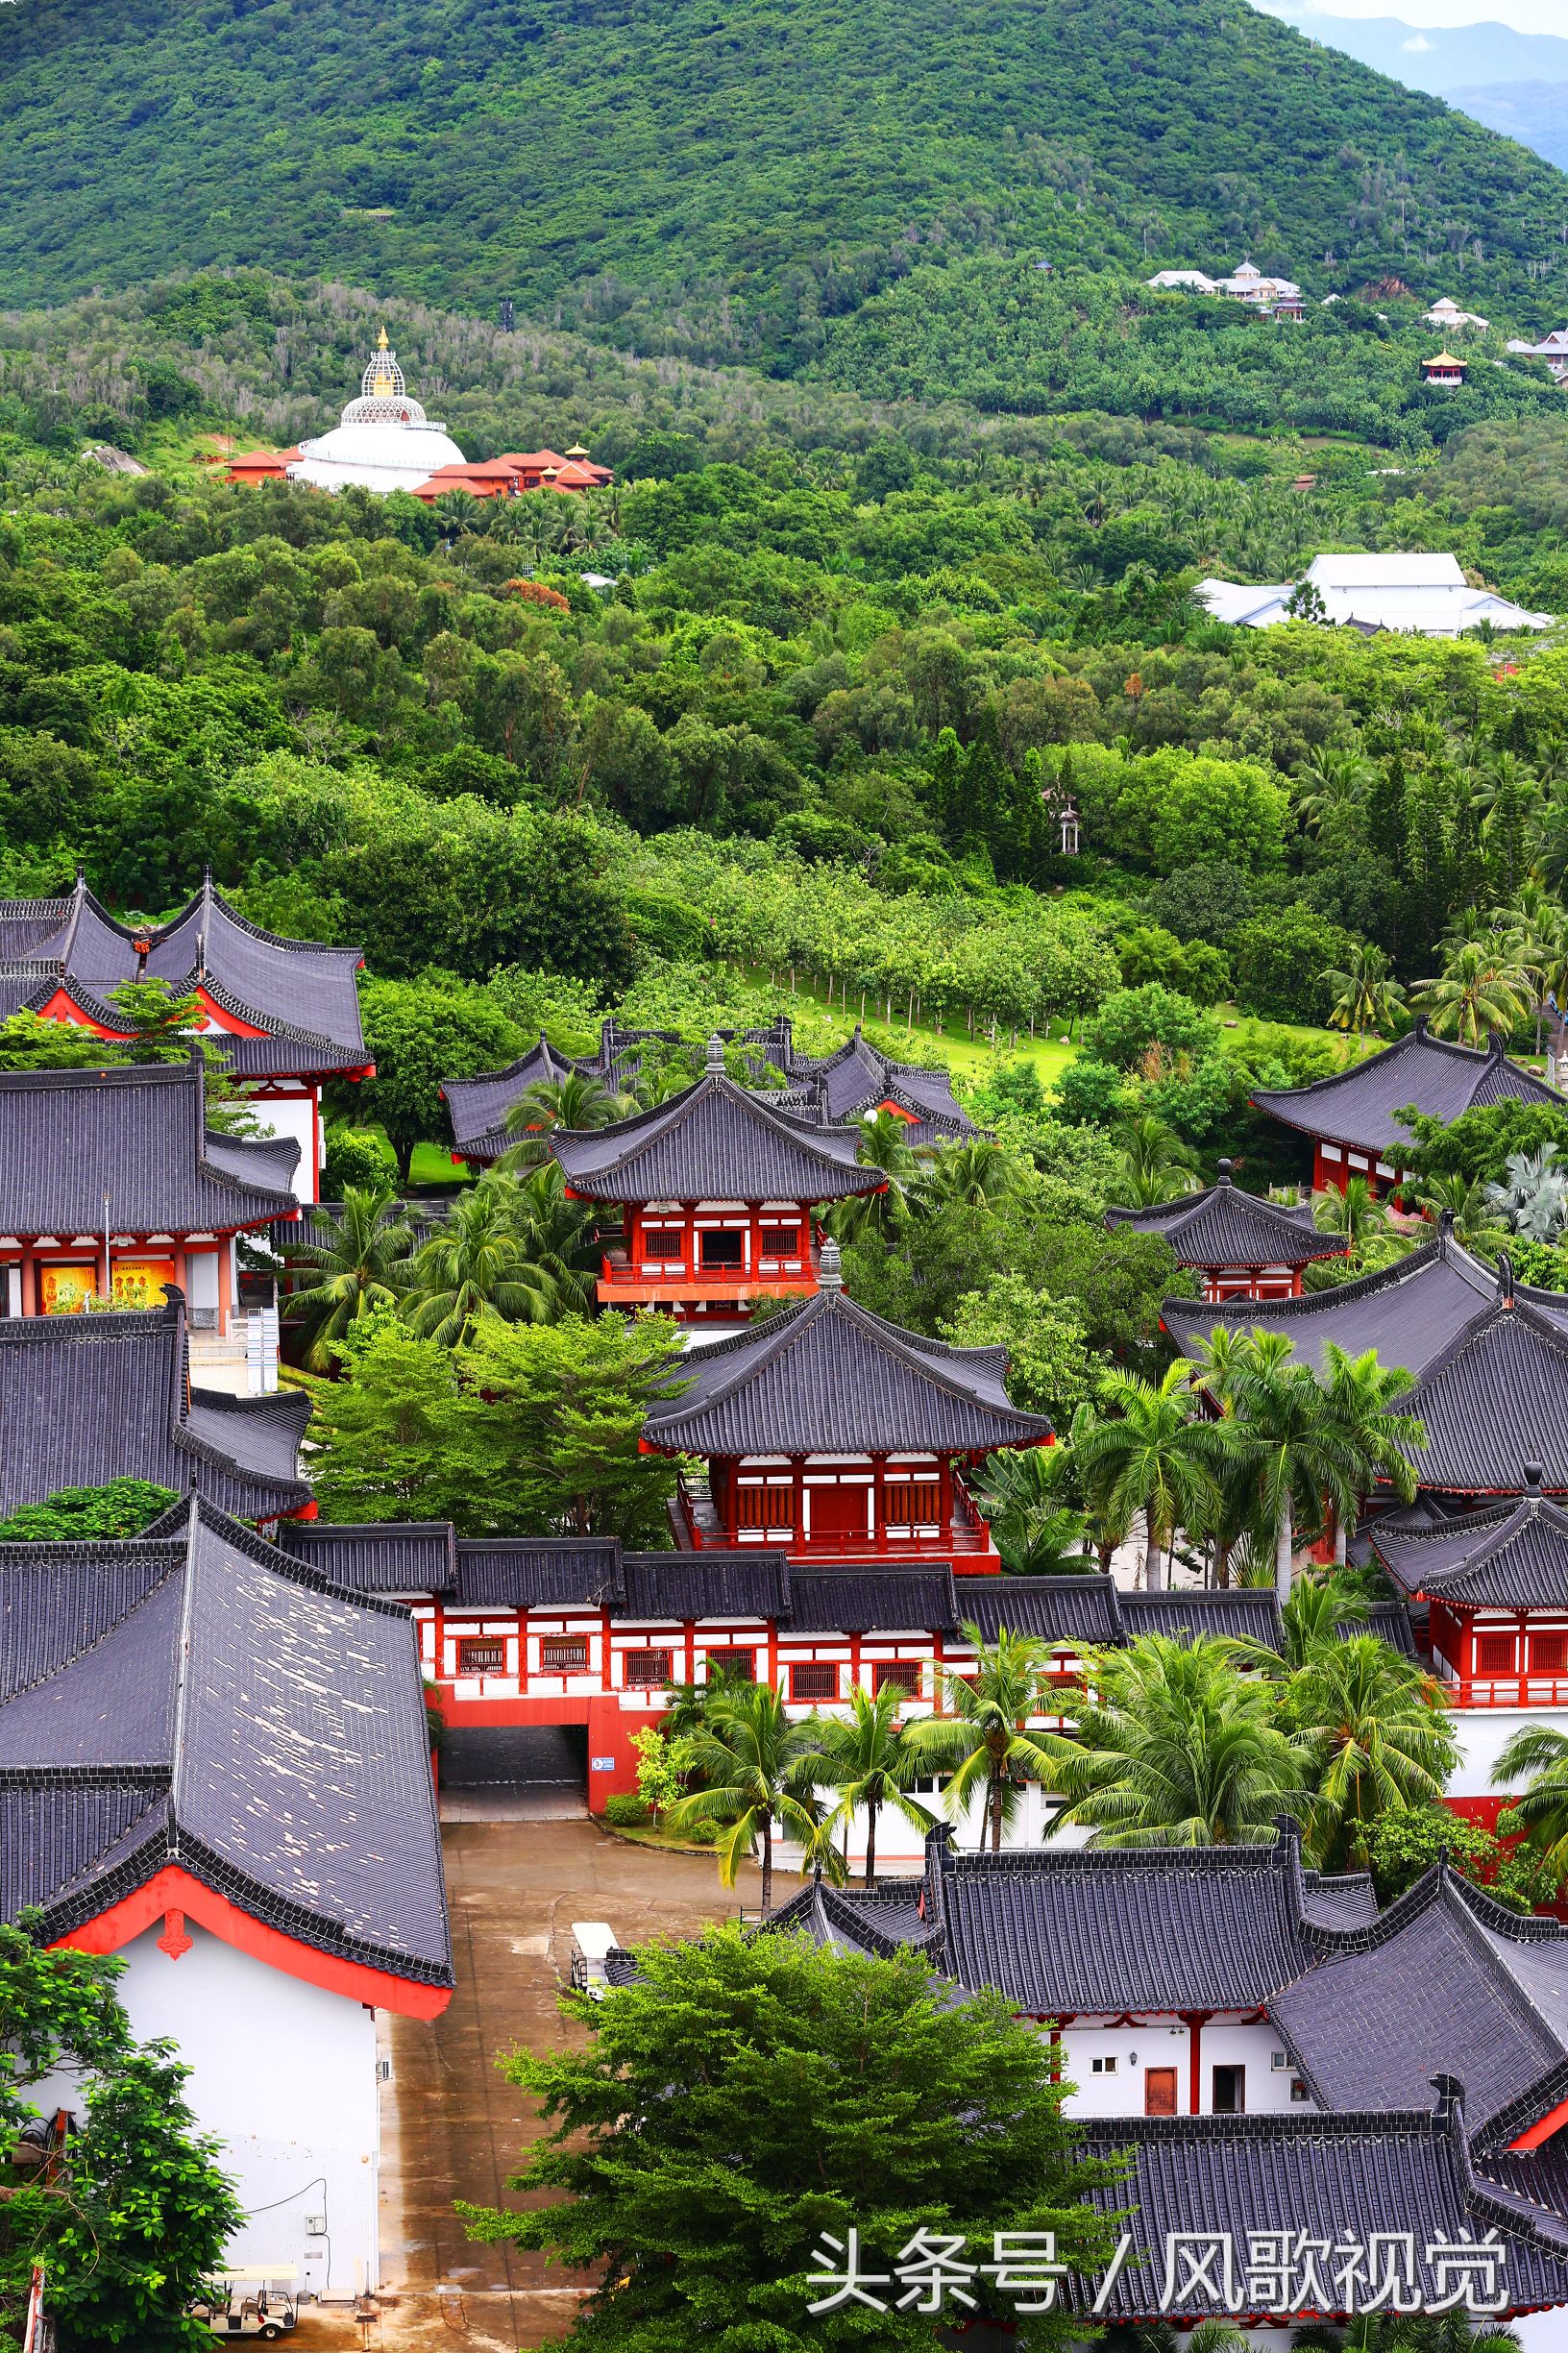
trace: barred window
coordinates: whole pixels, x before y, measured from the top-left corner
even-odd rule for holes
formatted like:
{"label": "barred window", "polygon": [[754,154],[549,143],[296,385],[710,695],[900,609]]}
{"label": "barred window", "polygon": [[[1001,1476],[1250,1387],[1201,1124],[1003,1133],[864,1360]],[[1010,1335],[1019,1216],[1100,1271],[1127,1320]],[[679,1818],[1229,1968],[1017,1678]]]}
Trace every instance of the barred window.
{"label": "barred window", "polygon": [[505,1672],[505,1643],[503,1638],[467,1638],[458,1641],[458,1674],[468,1676]]}
{"label": "barred window", "polygon": [[588,1643],[585,1637],[543,1638],[541,1650],[542,1671],[566,1672],[583,1670],[588,1666]]}
{"label": "barred window", "polygon": [[659,1687],[672,1679],[673,1654],[669,1649],[645,1649],[624,1653],[624,1683],[628,1688]]}
{"label": "barred window", "polygon": [[1515,1655],[1513,1635],[1505,1633],[1483,1633],[1479,1636],[1477,1646],[1478,1671],[1482,1675],[1510,1674],[1514,1671]]}
{"label": "barred window", "polygon": [[1537,1633],[1531,1637],[1530,1653],[1531,1670],[1539,1674],[1559,1676],[1568,1671],[1568,1632]]}
{"label": "barred window", "polygon": [[830,1663],[801,1663],[792,1668],[792,1699],[799,1703],[832,1702],[838,1695],[838,1667]]}
{"label": "barred window", "polygon": [[795,1514],[794,1484],[758,1485],[742,1483],[737,1485],[737,1525],[744,1529],[793,1527]]}
{"label": "barred window", "polygon": [[873,1692],[879,1693],[886,1687],[898,1688],[912,1696],[918,1696],[919,1688],[919,1662],[912,1660],[877,1661],[873,1667]]}
{"label": "barred window", "polygon": [[889,1483],[885,1489],[885,1512],[888,1525],[902,1526],[937,1523],[941,1518],[941,1485],[937,1479]]}

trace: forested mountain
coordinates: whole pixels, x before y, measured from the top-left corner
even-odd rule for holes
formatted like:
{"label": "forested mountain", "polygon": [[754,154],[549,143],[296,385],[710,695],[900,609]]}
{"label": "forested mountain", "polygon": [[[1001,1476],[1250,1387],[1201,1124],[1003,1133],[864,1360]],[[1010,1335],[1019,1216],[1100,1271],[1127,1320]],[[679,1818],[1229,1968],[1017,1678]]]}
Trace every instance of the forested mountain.
{"label": "forested mountain", "polygon": [[12,301],[44,299],[208,262],[306,268],[483,311],[503,294],[631,345],[800,372],[829,347],[832,324],[918,267],[978,252],[1097,267],[1238,257],[1349,288],[1381,272],[1442,269],[1446,284],[1545,318],[1568,274],[1568,180],[1509,142],[1227,0],[524,0],[517,6],[414,0],[393,12],[365,0],[25,0],[0,12],[0,64],[9,135],[0,153],[0,262]]}
{"label": "forested mountain", "polygon": [[1529,146],[1556,166],[1568,165],[1568,37],[1524,34],[1498,22],[1417,29],[1395,17],[1358,19],[1339,16],[1300,0],[1268,0],[1268,12],[1295,24],[1311,38],[1360,61],[1411,88],[1437,95],[1488,127]]}

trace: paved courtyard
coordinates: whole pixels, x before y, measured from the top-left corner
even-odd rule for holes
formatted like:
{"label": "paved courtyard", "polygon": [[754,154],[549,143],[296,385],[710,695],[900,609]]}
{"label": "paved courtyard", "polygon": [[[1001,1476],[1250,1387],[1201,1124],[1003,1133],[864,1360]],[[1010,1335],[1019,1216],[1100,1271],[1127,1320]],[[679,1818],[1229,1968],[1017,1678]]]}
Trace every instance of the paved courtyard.
{"label": "paved courtyard", "polygon": [[433,2027],[395,2019],[389,2042],[394,2076],[383,2102],[382,2249],[386,2292],[374,2320],[312,2314],[295,2340],[304,2349],[361,2345],[371,2353],[429,2353],[455,2343],[497,2353],[551,2343],[567,2331],[577,2296],[569,2279],[539,2257],[469,2242],[452,2209],[455,2197],[488,2205],[515,2203],[505,2185],[536,2129],[531,2101],[501,2076],[495,2055],[516,2046],[562,2047],[581,2031],[556,2011],[557,1993],[569,1980],[572,1922],[605,1920],[627,1944],[660,1933],[686,1934],[760,1899],[756,1875],[748,1871],[737,1891],[722,1890],[713,1859],[642,1849],[600,1830],[583,1815],[552,1819],[532,1802],[527,1819],[472,1818],[473,1800],[444,1824],[444,1845],[457,1984],[452,2003]]}

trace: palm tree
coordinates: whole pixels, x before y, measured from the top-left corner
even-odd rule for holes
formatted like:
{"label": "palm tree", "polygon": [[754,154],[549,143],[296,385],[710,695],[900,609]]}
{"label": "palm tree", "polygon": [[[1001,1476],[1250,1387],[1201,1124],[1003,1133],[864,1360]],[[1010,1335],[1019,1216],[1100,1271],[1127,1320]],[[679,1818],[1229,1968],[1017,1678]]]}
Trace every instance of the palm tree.
{"label": "palm tree", "polygon": [[1140,1511],[1145,1524],[1144,1582],[1149,1591],[1161,1588],[1163,1556],[1182,1527],[1201,1532],[1219,1502],[1217,1472],[1224,1441],[1218,1430],[1193,1416],[1189,1362],[1178,1359],[1156,1385],[1138,1375],[1113,1370],[1101,1384],[1099,1395],[1117,1416],[1100,1420],[1076,1451],[1089,1490],[1109,1523],[1125,1530]]}
{"label": "palm tree", "polygon": [[1204,1637],[1186,1644],[1161,1636],[1144,1636],[1121,1651],[1096,1654],[1088,1673],[1094,1699],[1076,1715],[1076,1739],[1053,1741],[1057,1785],[1069,1799],[1050,1828],[1088,1827],[1091,1844],[1114,1847],[1208,1846],[1265,1843],[1275,1835],[1275,1818],[1283,1811],[1305,1811],[1309,1795],[1303,1747],[1280,1729],[1272,1686],[1237,1673],[1233,1644]]}
{"label": "palm tree", "polygon": [[826,1827],[842,1821],[846,1828],[857,1810],[864,1809],[868,1824],[864,1877],[867,1885],[874,1884],[877,1822],[882,1806],[889,1805],[922,1835],[932,1826],[936,1816],[907,1793],[923,1767],[898,1718],[904,1694],[894,1684],[886,1684],[872,1696],[856,1684],[849,1693],[851,1715],[848,1720],[828,1719],[820,1725],[821,1755],[817,1778],[841,1794]]}
{"label": "palm tree", "polygon": [[970,1490],[983,1510],[1007,1573],[1031,1576],[1071,1574],[1093,1568],[1093,1559],[1085,1550],[1085,1518],[1066,1494],[1075,1469],[1070,1450],[1061,1445],[1000,1451],[990,1456],[971,1481]]}
{"label": "palm tree", "polygon": [[1433,1035],[1455,1038],[1475,1047],[1483,1044],[1494,1035],[1508,1036],[1529,1017],[1530,978],[1514,950],[1496,933],[1482,939],[1465,941],[1456,948],[1440,976],[1418,982],[1409,993],[1410,1005],[1426,1013]]}
{"label": "palm tree", "polygon": [[1317,1784],[1309,1820],[1309,1843],[1314,1858],[1325,1870],[1366,1869],[1372,1829],[1384,1814],[1438,1802],[1459,1755],[1439,1683],[1374,1634],[1361,1634],[1322,1647],[1287,1686],[1287,1715],[1314,1761]]}
{"label": "palm tree", "polygon": [[1290,1592],[1296,1528],[1321,1526],[1325,1507],[1348,1518],[1354,1510],[1363,1462],[1352,1439],[1332,1411],[1328,1398],[1309,1368],[1291,1361],[1291,1341],[1286,1334],[1255,1331],[1249,1354],[1238,1362],[1230,1386],[1235,1410],[1226,1427],[1228,1439],[1253,1484],[1259,1527],[1274,1544],[1276,1590],[1283,1604]]}
{"label": "palm tree", "polygon": [[1323,1653],[1339,1642],[1341,1627],[1365,1621],[1366,1605],[1341,1578],[1307,1575],[1298,1580],[1280,1612],[1285,1641],[1278,1655],[1286,1671],[1293,1674],[1314,1663]]}
{"label": "palm tree", "polygon": [[870,1238],[888,1239],[908,1215],[907,1192],[920,1166],[908,1141],[909,1123],[895,1114],[882,1111],[860,1124],[857,1158],[861,1164],[880,1169],[889,1179],[884,1191],[847,1197],[833,1206],[822,1221],[828,1233],[843,1245]]}
{"label": "palm tree", "polygon": [[[1460,2309],[1441,2314],[1362,2316],[1350,2321],[1346,2330],[1317,2321],[1299,2328],[1291,2337],[1291,2353],[1522,2353],[1521,2341],[1514,2329],[1495,2320],[1480,2322]],[[1197,2338],[1201,2330],[1186,2342],[1191,2353],[1199,2353]]]}
{"label": "palm tree", "polygon": [[977,1627],[966,1622],[963,1630],[975,1657],[973,1673],[939,1670],[943,1713],[907,1726],[904,1737],[925,1768],[951,1773],[946,1801],[953,1816],[983,1792],[982,1846],[988,1827],[992,1851],[999,1853],[1004,1826],[1014,1819],[1022,1787],[1029,1781],[1048,1782],[1054,1775],[1053,1744],[1027,1731],[1030,1718],[1061,1712],[1060,1695],[1047,1672],[1045,1648],[1038,1639],[1000,1629],[994,1645],[987,1645]]}
{"label": "palm tree", "polygon": [[[1395,1409],[1396,1402],[1413,1386],[1413,1377],[1405,1367],[1382,1365],[1374,1348],[1353,1357],[1332,1340],[1326,1345],[1323,1385],[1330,1412],[1349,1445],[1354,1458],[1350,1476],[1358,1505],[1380,1483],[1389,1486],[1402,1504],[1413,1500],[1418,1483],[1407,1450],[1424,1447],[1427,1432],[1418,1417]],[[1335,1509],[1335,1558],[1343,1566],[1354,1520]]]}
{"label": "palm tree", "polygon": [[328,1370],[333,1350],[355,1321],[379,1305],[394,1305],[406,1288],[411,1232],[390,1185],[370,1189],[348,1189],[335,1217],[317,1210],[310,1230],[327,1238],[321,1241],[288,1245],[288,1262],[311,1268],[315,1280],[287,1296],[285,1313],[305,1326],[304,1368],[314,1373]]}
{"label": "palm tree", "polygon": [[625,1115],[628,1106],[625,1099],[611,1092],[597,1076],[570,1070],[560,1081],[539,1080],[529,1087],[506,1114],[506,1129],[521,1140],[506,1152],[500,1165],[508,1169],[534,1164],[548,1157],[547,1136],[555,1129],[578,1131],[599,1129]]}
{"label": "palm tree", "polygon": [[560,1311],[561,1294],[551,1275],[530,1260],[520,1232],[515,1182],[493,1171],[454,1203],[450,1216],[432,1234],[411,1261],[409,1326],[420,1336],[455,1348],[478,1319],[493,1315],[510,1322],[546,1322]]}
{"label": "palm tree", "polygon": [[1353,1032],[1359,1061],[1366,1030],[1380,1031],[1389,1027],[1395,1011],[1403,1006],[1405,992],[1391,977],[1388,960],[1380,948],[1365,944],[1353,946],[1344,968],[1329,968],[1321,976],[1335,993],[1329,1017],[1330,1024]]}
{"label": "palm tree", "polygon": [[943,1145],[937,1150],[910,1186],[911,1197],[925,1214],[952,1206],[991,1209],[1015,1192],[1017,1183],[1017,1164],[998,1143],[987,1138]]}
{"label": "palm tree", "polygon": [[709,1698],[701,1722],[688,1732],[691,1770],[705,1783],[670,1809],[670,1823],[678,1830],[698,1822],[729,1826],[716,1848],[723,1885],[734,1886],[742,1860],[760,1845],[763,1916],[772,1909],[773,1839],[775,1827],[801,1847],[809,1856],[831,1861],[831,1842],[823,1846],[820,1809],[811,1792],[820,1762],[822,1727],[814,1719],[791,1720],[780,1692],[770,1684],[726,1683],[718,1698]]}
{"label": "palm tree", "polygon": [[1314,1196],[1313,1224],[1319,1232],[1343,1237],[1349,1270],[1356,1274],[1377,1269],[1409,1253],[1413,1246],[1412,1239],[1393,1227],[1385,1205],[1375,1196],[1365,1176],[1350,1176],[1342,1192],[1332,1187]]}
{"label": "palm tree", "polygon": [[1493,1787],[1506,1787],[1526,1775],[1532,1777],[1524,1794],[1499,1818],[1499,1832],[1522,1831],[1530,1847],[1538,1854],[1546,1872],[1559,1887],[1568,1876],[1568,1734],[1543,1725],[1522,1727],[1504,1744],[1491,1776]]}
{"label": "palm tree", "polygon": [[1153,1113],[1144,1112],[1125,1117],[1114,1134],[1121,1148],[1120,1187],[1125,1199],[1133,1206],[1148,1208],[1191,1189],[1192,1155],[1167,1121]]}
{"label": "palm tree", "polygon": [[1492,1259],[1508,1244],[1509,1229],[1501,1222],[1488,1198],[1484,1182],[1455,1173],[1428,1179],[1427,1189],[1417,1196],[1419,1207],[1434,1219],[1448,1212],[1455,1237],[1467,1250]]}
{"label": "palm tree", "polygon": [[511,1197],[511,1213],[520,1243],[529,1262],[549,1281],[555,1294],[554,1314],[587,1312],[593,1305],[600,1255],[594,1238],[596,1213],[592,1207],[567,1200],[563,1171],[553,1159],[530,1170],[515,1182]]}

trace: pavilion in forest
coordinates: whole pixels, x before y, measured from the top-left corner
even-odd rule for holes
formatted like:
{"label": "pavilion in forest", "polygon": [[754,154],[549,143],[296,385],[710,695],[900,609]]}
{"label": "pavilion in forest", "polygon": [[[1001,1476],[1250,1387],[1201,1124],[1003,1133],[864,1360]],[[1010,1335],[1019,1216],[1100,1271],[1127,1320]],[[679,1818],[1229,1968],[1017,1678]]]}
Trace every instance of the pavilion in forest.
{"label": "pavilion in forest", "polygon": [[1007,1357],[1000,1348],[959,1349],[901,1329],[851,1303],[843,1287],[836,1244],[823,1244],[816,1295],[688,1360],[691,1372],[681,1396],[653,1409],[645,1427],[644,1447],[706,1462],[705,1477],[684,1472],[674,1515],[676,1540],[690,1549],[772,1547],[798,1560],[881,1556],[939,1559],[982,1572],[996,1564],[991,1531],[968,1495],[956,1462],[977,1463],[993,1450],[1050,1443],[1050,1422],[1013,1407],[1002,1385]]}
{"label": "pavilion in forest", "polygon": [[1253,1104],[1312,1141],[1312,1188],[1343,1189],[1352,1175],[1364,1178],[1375,1194],[1396,1188],[1409,1162],[1412,1134],[1399,1115],[1407,1106],[1449,1123],[1469,1110],[1510,1098],[1568,1109],[1568,1101],[1541,1078],[1509,1060],[1498,1036],[1483,1050],[1434,1038],[1422,1017],[1405,1038],[1345,1070],[1292,1090],[1253,1091]]}
{"label": "pavilion in forest", "polygon": [[666,1307],[680,1320],[745,1318],[758,1294],[811,1293],[817,1287],[819,1246],[813,1212],[823,1204],[884,1190],[888,1180],[879,1169],[858,1164],[856,1131],[823,1127],[736,1084],[724,1074],[723,1041],[710,1040],[704,1077],[659,1105],[600,1129],[550,1132],[548,1143],[562,1171],[568,1197],[617,1206],[620,1219],[600,1230],[604,1252],[597,1297],[603,1306]]}
{"label": "pavilion in forest", "polygon": [[252,923],[228,903],[206,873],[200,890],[178,915],[160,923],[125,923],[110,915],[79,873],[68,896],[0,901],[0,1019],[24,1010],[87,1029],[111,1042],[130,1035],[123,1016],[108,998],[122,983],[157,980],[199,1002],[199,1034],[218,1049],[227,1074],[243,1084],[261,1122],[299,1146],[294,1189],[302,1202],[317,1200],[323,1145],[320,1098],[327,1080],[358,1081],[375,1075],[361,1025],[355,975],[363,961],[359,950],[288,940]]}
{"label": "pavilion in forest", "polygon": [[1316,1232],[1311,1203],[1286,1208],[1235,1186],[1230,1160],[1220,1159],[1214,1186],[1145,1208],[1108,1210],[1105,1223],[1160,1237],[1170,1244],[1179,1264],[1199,1274],[1205,1302],[1239,1299],[1265,1301],[1301,1296],[1305,1267],[1312,1262],[1346,1253],[1344,1237]]}

